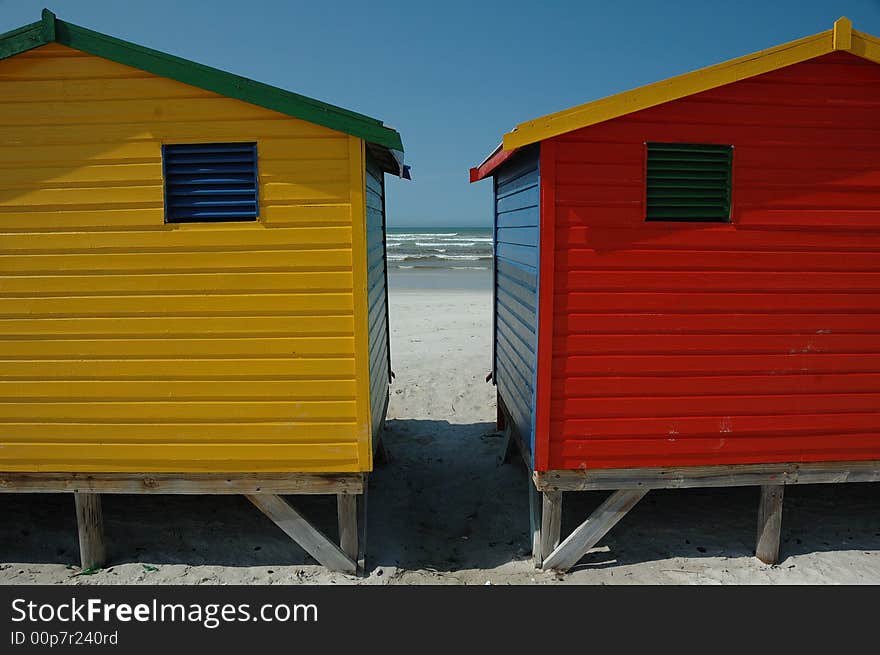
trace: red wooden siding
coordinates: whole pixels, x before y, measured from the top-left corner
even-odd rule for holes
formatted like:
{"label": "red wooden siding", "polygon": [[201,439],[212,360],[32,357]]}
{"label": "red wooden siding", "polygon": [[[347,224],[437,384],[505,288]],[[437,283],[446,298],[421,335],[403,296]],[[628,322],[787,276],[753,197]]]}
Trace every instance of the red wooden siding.
{"label": "red wooden siding", "polygon": [[[539,362],[537,470],[770,462],[880,459],[880,66],[844,53],[833,54],[546,140],[542,145],[543,192],[542,221],[552,226],[553,239],[543,237],[542,252],[541,309],[552,303],[553,315],[541,315],[539,352],[553,352]],[[645,141],[730,144],[734,146],[731,224],[644,222]],[[546,285],[545,266],[552,267],[552,286]]]}

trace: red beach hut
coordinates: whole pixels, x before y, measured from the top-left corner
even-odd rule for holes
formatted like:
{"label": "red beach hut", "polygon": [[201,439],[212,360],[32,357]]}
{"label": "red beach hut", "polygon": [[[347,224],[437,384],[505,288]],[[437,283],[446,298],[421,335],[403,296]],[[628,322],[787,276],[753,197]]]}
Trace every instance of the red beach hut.
{"label": "red beach hut", "polygon": [[[471,181],[494,178],[496,266],[494,379],[498,387],[500,423],[506,424],[533,472],[535,556],[545,568],[569,569],[651,488],[761,485],[757,555],[766,562],[777,560],[784,484],[880,480],[880,65],[880,39],[854,30],[849,19],[840,18],[831,30],[738,59],[520,124],[484,162],[471,170]],[[615,493],[560,544],[561,492],[599,489]]]}

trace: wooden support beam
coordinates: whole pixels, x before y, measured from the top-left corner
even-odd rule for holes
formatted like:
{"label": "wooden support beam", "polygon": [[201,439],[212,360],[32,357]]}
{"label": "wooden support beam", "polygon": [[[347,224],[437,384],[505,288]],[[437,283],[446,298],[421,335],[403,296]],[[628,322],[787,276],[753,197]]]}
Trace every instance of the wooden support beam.
{"label": "wooden support beam", "polygon": [[381,434],[376,438],[378,439],[373,457],[374,467],[385,467],[391,460],[390,456],[385,446],[385,441]]}
{"label": "wooden support beam", "polygon": [[277,495],[271,494],[246,495],[249,500],[306,551],[310,555],[321,564],[331,570],[352,574],[356,573],[357,567],[355,562],[344,552],[295,510],[288,502]]}
{"label": "wooden support beam", "polygon": [[282,495],[303,494],[361,494],[364,488],[364,474],[360,473],[100,473],[32,473],[0,472],[0,492],[41,493],[60,493],[65,492],[139,494],[143,493],[164,494],[229,494],[244,495],[265,493]]}
{"label": "wooden support beam", "polygon": [[512,434],[512,431],[509,427],[502,432],[502,443],[498,455],[498,467],[511,462],[515,455],[518,447]]}
{"label": "wooden support beam", "polygon": [[366,485],[363,492],[360,496],[358,528],[359,526],[359,537],[357,563],[358,570],[366,574],[366,552],[368,519],[368,488]]}
{"label": "wooden support beam", "polygon": [[626,489],[652,489],[778,485],[850,482],[880,482],[880,460],[854,461],[807,463],[783,463],[619,469],[558,470],[533,473],[535,484],[539,490],[580,491]]}
{"label": "wooden support beam", "polygon": [[373,439],[373,468],[387,466],[391,462],[391,457],[386,448],[385,443],[385,439],[387,412],[390,399],[390,395],[386,395],[382,413],[381,428]]}
{"label": "wooden support beam", "polygon": [[532,458],[530,447],[523,441],[522,436],[516,428],[516,425],[510,416],[502,400],[499,395],[498,400],[500,411],[505,417],[504,421],[505,449],[501,452],[507,454],[509,448],[517,450],[521,457],[527,471],[531,474],[533,469]]}
{"label": "wooden support beam", "polygon": [[647,490],[638,489],[634,490],[618,490],[607,499],[567,538],[543,561],[543,569],[555,569],[563,572],[567,571],[579,561],[589,549],[596,545],[619,520],[646,494]]}
{"label": "wooden support beam", "polygon": [[103,527],[103,520],[100,495],[88,493],[74,493],[81,564],[82,570],[98,568],[104,565],[106,556]]}
{"label": "wooden support beam", "polygon": [[541,494],[543,500],[541,518],[541,557],[542,561],[550,556],[559,544],[561,536],[562,498],[562,492],[556,491],[548,491]]}
{"label": "wooden support beam", "polygon": [[541,539],[541,506],[540,495],[530,479],[528,483],[529,491],[529,512],[530,532],[533,564],[536,568],[540,568],[543,560],[542,556]]}
{"label": "wooden support beam", "polygon": [[504,409],[503,402],[500,397],[500,392],[499,394],[496,389],[496,430],[503,433],[508,427],[508,421]]}
{"label": "wooden support beam", "polygon": [[767,564],[777,564],[779,560],[779,551],[781,531],[784,485],[762,485],[761,490],[758,520],[756,554],[757,558]]}
{"label": "wooden support beam", "polygon": [[337,505],[339,536],[341,549],[352,561],[357,561],[358,557],[358,531],[357,508],[357,496],[341,494],[337,496]]}

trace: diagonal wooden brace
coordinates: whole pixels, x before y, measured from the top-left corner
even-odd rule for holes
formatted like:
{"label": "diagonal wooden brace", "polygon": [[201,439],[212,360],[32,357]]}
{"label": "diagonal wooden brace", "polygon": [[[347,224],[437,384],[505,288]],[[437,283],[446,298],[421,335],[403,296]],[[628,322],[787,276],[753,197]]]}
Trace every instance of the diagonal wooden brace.
{"label": "diagonal wooden brace", "polygon": [[648,489],[623,489],[615,492],[607,499],[546,558],[543,563],[543,569],[554,569],[565,572],[573,566],[613,528],[620,519],[647,493]]}
{"label": "diagonal wooden brace", "polygon": [[[255,494],[245,496],[249,500],[318,562],[331,570],[352,574],[357,572],[357,563],[301,515],[285,500],[275,494]],[[345,545],[350,547],[350,542]]]}

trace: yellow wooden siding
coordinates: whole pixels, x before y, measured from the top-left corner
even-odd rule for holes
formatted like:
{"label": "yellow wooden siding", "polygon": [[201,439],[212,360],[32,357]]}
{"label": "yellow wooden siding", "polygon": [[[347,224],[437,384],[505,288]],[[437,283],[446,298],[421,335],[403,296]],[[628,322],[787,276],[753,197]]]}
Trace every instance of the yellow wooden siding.
{"label": "yellow wooden siding", "polygon": [[366,183],[365,176],[366,154],[365,143],[358,138],[350,137],[350,169],[352,213],[360,218],[353,222],[353,252],[357,254],[353,258],[353,297],[355,308],[354,313],[357,318],[357,328],[355,335],[356,368],[358,372],[357,385],[357,398],[364,400],[363,415],[366,421],[358,424],[359,457],[361,461],[366,463],[367,471],[372,469],[371,420],[369,365],[370,356],[369,347],[367,258],[366,223]]}
{"label": "yellow wooden siding", "polygon": [[[363,143],[360,139],[51,43],[0,63],[0,471],[365,471],[371,467],[368,355],[366,345]],[[161,147],[162,143],[257,142],[260,185],[259,222],[165,225]]]}

